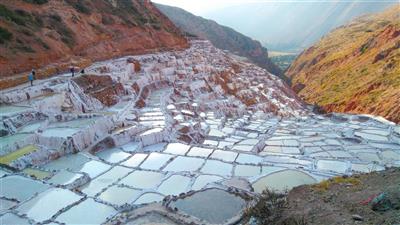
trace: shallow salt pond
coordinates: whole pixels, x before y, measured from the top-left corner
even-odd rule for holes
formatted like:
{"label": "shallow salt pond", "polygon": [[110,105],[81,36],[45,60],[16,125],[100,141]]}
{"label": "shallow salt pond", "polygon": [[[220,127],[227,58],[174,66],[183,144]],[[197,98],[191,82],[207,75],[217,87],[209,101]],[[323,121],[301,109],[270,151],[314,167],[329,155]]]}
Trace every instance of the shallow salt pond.
{"label": "shallow salt pond", "polygon": [[[1,178],[0,181],[1,185],[1,189],[0,196],[5,197],[11,199],[16,199],[19,201],[23,201],[31,197],[36,193],[39,193],[49,188],[50,186],[34,180],[20,176],[6,176],[8,177]],[[23,188],[21,190],[21,187],[25,187]]]}
{"label": "shallow salt pond", "polygon": [[175,208],[184,213],[198,218],[203,220],[207,223],[214,224],[220,224],[225,222],[240,214],[246,204],[245,200],[240,197],[234,195],[222,190],[216,189],[207,189],[207,190],[198,192],[184,198],[170,203],[169,207]]}
{"label": "shallow salt pond", "polygon": [[240,153],[236,159],[235,161],[239,163],[243,163],[244,165],[244,163],[257,164],[262,162],[263,160],[263,158],[255,155],[246,154]]}
{"label": "shallow salt pond", "polygon": [[170,160],[173,156],[166,154],[164,154],[153,152],[147,158],[140,166],[140,168],[145,169],[154,170],[158,170]]}
{"label": "shallow salt pond", "polygon": [[191,145],[187,145],[179,143],[171,143],[167,145],[164,151],[166,153],[168,153],[178,155],[185,155],[188,150],[189,150],[190,146]]}
{"label": "shallow salt pond", "polygon": [[232,171],[233,165],[228,163],[224,163],[216,160],[207,160],[205,164],[201,170],[202,173],[210,174],[214,174],[224,176],[230,176]]}
{"label": "shallow salt pond", "polygon": [[111,166],[101,162],[95,160],[91,160],[83,165],[81,169],[78,171],[76,172],[83,172],[88,174],[90,178],[93,178],[110,169],[111,167]]}
{"label": "shallow salt pond", "polygon": [[163,170],[164,171],[178,172],[183,171],[195,171],[199,169],[203,164],[205,160],[196,158],[179,156],[176,158],[166,166]]}
{"label": "shallow salt pond", "polygon": [[53,176],[53,173],[49,172],[34,168],[24,168],[26,169],[22,170],[23,173],[29,176],[32,176],[38,179],[43,180],[52,176]]}
{"label": "shallow salt pond", "polygon": [[323,160],[318,160],[317,165],[317,169],[320,170],[331,171],[339,173],[344,173],[348,170],[349,164],[346,162],[339,161]]}
{"label": "shallow salt pond", "polygon": [[107,162],[114,164],[114,163],[118,163],[125,160],[126,159],[132,155],[127,153],[126,153],[121,150],[122,149],[116,148],[111,148],[113,149],[109,149],[98,152],[96,155],[97,156]]}
{"label": "shallow salt pond", "polygon": [[17,134],[1,137],[0,138],[0,152],[2,152],[4,148],[5,150],[7,146],[12,146],[17,142],[21,140],[23,140],[27,138],[27,137],[33,135],[31,134],[21,133],[17,133]]}
{"label": "shallow salt pond", "polygon": [[49,183],[57,185],[67,185],[72,183],[82,177],[84,176],[81,174],[74,173],[64,170],[63,170],[59,172],[47,181]]}
{"label": "shallow salt pond", "polygon": [[29,145],[24,147],[10,153],[0,157],[0,164],[3,164],[10,165],[12,161],[13,161],[23,156],[38,150],[38,147],[34,145]]}
{"label": "shallow salt pond", "polygon": [[139,150],[141,146],[141,143],[139,142],[131,142],[127,144],[126,144],[120,147],[125,151],[128,152],[133,152],[131,153],[135,152]]}
{"label": "shallow salt pond", "polygon": [[78,119],[62,122],[53,123],[48,126],[51,128],[55,128],[59,127],[59,128],[63,127],[70,128],[83,128],[88,126],[94,123],[94,122],[99,119],[95,117],[94,118],[90,118]]}
{"label": "shallow salt pond", "polygon": [[37,122],[39,123],[34,123],[26,125],[22,127],[21,127],[18,129],[20,133],[31,133],[36,131],[45,123],[43,122]]}
{"label": "shallow salt pond", "polygon": [[164,175],[160,173],[148,171],[134,171],[134,172],[130,174],[121,180],[120,183],[136,188],[143,189],[155,189],[161,182],[164,177]]}
{"label": "shallow salt pond", "polygon": [[202,175],[198,176],[192,186],[192,189],[195,190],[199,190],[205,187],[207,184],[222,180],[223,178],[219,176],[213,175]]}
{"label": "shallow salt pond", "polygon": [[245,145],[234,145],[232,149],[233,150],[248,152],[252,151],[254,147],[255,146]]}
{"label": "shallow salt pond", "polygon": [[173,175],[166,180],[159,186],[158,191],[159,192],[165,195],[177,195],[186,191],[191,180],[191,178],[185,176],[177,175]]}
{"label": "shallow salt pond", "polygon": [[92,196],[96,195],[98,193],[103,189],[117,181],[119,179],[127,175],[132,170],[127,168],[119,166],[116,166],[111,169],[103,174],[94,179],[88,184],[83,187],[81,191],[86,194]]}
{"label": "shallow salt pond", "polygon": [[188,153],[187,152],[187,156],[192,156],[203,157],[205,158],[209,156],[213,151],[213,149],[198,147],[192,147]]}
{"label": "shallow salt pond", "polygon": [[139,197],[142,191],[136,190],[129,188],[116,186],[112,186],[102,193],[100,194],[99,198],[103,200],[112,204],[118,205],[120,206],[127,203],[131,203],[138,197]]}
{"label": "shallow salt pond", "polygon": [[32,110],[32,108],[28,107],[19,106],[7,105],[1,105],[0,108],[0,117],[7,116],[15,115],[16,114],[20,114],[27,111]]}
{"label": "shallow salt pond", "polygon": [[256,176],[260,174],[261,172],[261,168],[260,166],[242,165],[236,165],[235,167],[234,174],[235,176],[246,177]]}
{"label": "shallow salt pond", "polygon": [[69,169],[75,171],[79,171],[85,163],[89,162],[91,160],[89,159],[83,155],[78,153],[79,154],[72,154],[64,156],[48,163],[42,166],[41,167],[48,170],[56,170]]}
{"label": "shallow salt pond", "polygon": [[155,202],[159,202],[163,200],[164,196],[161,195],[156,193],[145,193],[137,199],[134,203],[134,204],[138,205],[142,204],[146,204]]}
{"label": "shallow salt pond", "polygon": [[55,219],[58,221],[67,224],[101,224],[107,221],[107,217],[111,217],[117,212],[113,207],[97,202],[90,198],[89,198],[81,202],[77,205],[73,206],[72,208],[61,214]]}
{"label": "shallow salt pond", "polygon": [[[4,199],[0,199],[0,213],[16,205],[17,203],[17,202]],[[0,224],[2,224],[1,221],[0,219]]]}
{"label": "shallow salt pond", "polygon": [[70,137],[79,132],[80,131],[79,129],[71,128],[47,128],[49,129],[45,129],[41,134],[42,136],[47,137],[58,137],[65,138]]}
{"label": "shallow salt pond", "polygon": [[231,162],[235,161],[236,158],[238,154],[234,152],[219,150],[215,150],[210,157],[210,158],[219,159],[224,161]]}
{"label": "shallow salt pond", "polygon": [[120,165],[126,166],[129,167],[137,167],[144,161],[147,156],[147,154],[138,153],[134,155],[127,160],[121,163]]}
{"label": "shallow salt pond", "polygon": [[257,193],[260,193],[267,188],[276,191],[280,192],[291,189],[298,186],[305,184],[312,184],[318,182],[313,177],[303,172],[294,170],[282,170],[284,171],[279,171],[265,176],[259,179],[252,185],[254,189]]}
{"label": "shallow salt pond", "polygon": [[17,225],[30,224],[27,219],[22,218],[14,214],[10,213],[6,213],[6,214],[0,216],[0,224],[9,225]]}
{"label": "shallow salt pond", "polygon": [[178,223],[176,223],[172,220],[164,216],[157,213],[154,213],[152,212],[129,221],[125,224],[130,225],[178,225]]}
{"label": "shallow salt pond", "polygon": [[82,197],[68,190],[56,188],[51,188],[41,193],[32,199],[18,207],[17,211],[24,214],[33,219],[37,222],[41,222],[51,218],[55,214],[60,210],[80,200]]}

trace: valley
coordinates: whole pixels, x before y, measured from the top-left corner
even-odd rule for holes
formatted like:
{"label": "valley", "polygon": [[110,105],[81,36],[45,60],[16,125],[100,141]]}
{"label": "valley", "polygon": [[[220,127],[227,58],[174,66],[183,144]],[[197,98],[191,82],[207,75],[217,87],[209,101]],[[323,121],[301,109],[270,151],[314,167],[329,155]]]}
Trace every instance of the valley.
{"label": "valley", "polygon": [[[70,73],[34,82],[34,86],[22,86],[2,91],[0,113],[2,120],[1,153],[2,213],[0,220],[6,224],[16,221],[23,223],[86,223],[135,224],[140,221],[176,224],[227,223],[239,221],[251,199],[267,187],[276,191],[283,191],[299,185],[316,183],[334,176],[383,170],[387,167],[400,165],[400,131],[398,126],[386,120],[369,116],[340,114],[316,115],[278,78],[260,67],[238,60],[232,55],[214,47],[207,41],[192,41],[188,50],[123,57],[95,63],[84,69],[88,75],[78,75],[72,78]],[[210,210],[215,198],[221,198],[219,207],[225,207],[226,213]],[[216,196],[211,199],[199,196],[203,194]],[[27,188],[16,192],[17,186]]]}
{"label": "valley", "polygon": [[[400,161],[399,90],[399,13],[395,7],[379,14],[365,16],[336,29],[299,55],[286,51],[269,51],[259,42],[230,28],[175,7],[157,4],[147,0],[63,0],[24,0],[0,1],[0,224],[125,224],[142,225],[159,224],[178,225],[223,224],[273,225],[362,224],[399,224],[400,195],[399,176]],[[342,20],[367,9],[354,4],[352,9],[346,2],[349,12]],[[326,11],[335,12],[339,4]],[[315,35],[308,35],[310,42]]]}

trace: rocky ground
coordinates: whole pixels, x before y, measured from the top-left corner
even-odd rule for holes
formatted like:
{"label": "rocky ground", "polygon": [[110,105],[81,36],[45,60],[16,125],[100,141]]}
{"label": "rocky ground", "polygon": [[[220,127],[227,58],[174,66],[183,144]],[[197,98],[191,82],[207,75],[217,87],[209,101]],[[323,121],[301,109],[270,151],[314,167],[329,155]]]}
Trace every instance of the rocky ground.
{"label": "rocky ground", "polygon": [[[253,222],[256,217],[263,224],[301,224],[316,225],[320,224],[331,225],[337,224],[344,225],[363,224],[388,225],[400,224],[400,169],[391,168],[385,171],[342,177],[336,177],[318,184],[312,185],[306,185],[294,188],[288,193],[285,205],[280,205],[281,209],[274,209],[279,218],[273,218],[266,213],[268,210],[259,211],[255,208],[250,211],[249,217],[253,216]],[[262,209],[261,205],[266,204],[272,198],[262,199],[257,207]]]}

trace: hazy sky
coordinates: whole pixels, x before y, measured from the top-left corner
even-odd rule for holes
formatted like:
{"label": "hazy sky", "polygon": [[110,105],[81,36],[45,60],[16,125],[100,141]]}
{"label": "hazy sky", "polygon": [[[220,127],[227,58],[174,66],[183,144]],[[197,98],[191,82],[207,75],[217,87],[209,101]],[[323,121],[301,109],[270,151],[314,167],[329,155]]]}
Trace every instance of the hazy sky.
{"label": "hazy sky", "polygon": [[254,2],[261,2],[265,0],[152,0],[152,2],[160,3],[162,4],[174,6],[185,9],[186,10],[194,14],[198,15],[202,15],[207,12],[213,10],[239,4]]}
{"label": "hazy sky", "polygon": [[273,2],[336,2],[394,2],[397,0],[151,0],[154,2],[174,6],[185,9],[193,14],[201,16],[206,14],[207,12],[216,10],[217,9],[247,3]]}

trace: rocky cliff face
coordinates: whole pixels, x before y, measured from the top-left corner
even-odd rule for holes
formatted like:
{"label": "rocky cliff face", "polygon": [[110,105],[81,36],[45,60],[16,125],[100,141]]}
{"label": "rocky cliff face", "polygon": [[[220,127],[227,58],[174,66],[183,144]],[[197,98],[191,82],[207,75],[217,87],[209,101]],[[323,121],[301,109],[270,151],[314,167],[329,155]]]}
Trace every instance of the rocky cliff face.
{"label": "rocky cliff face", "polygon": [[210,40],[217,48],[228,50],[231,52],[240,56],[246,57],[259,66],[266,69],[270,72],[286,80],[288,79],[282,75],[282,71],[268,59],[268,54],[267,49],[263,47],[260,43],[238,32],[233,29],[219,24],[214,21],[205,19],[194,15],[180,8],[157,4],[155,5],[166,15],[180,28],[189,35],[194,35],[198,37]]}
{"label": "rocky cliff face", "polygon": [[26,81],[26,73],[22,78],[15,75],[33,68],[41,68],[50,64],[55,64],[38,73],[39,78],[66,69],[73,61],[76,65],[87,64],[91,61],[110,58],[128,54],[136,54],[156,50],[179,48],[183,48],[188,46],[185,39],[174,25],[147,0],[134,1],[128,0],[96,0],[92,1],[72,0],[59,1],[37,0],[18,0],[12,1],[0,0],[0,75],[2,79],[1,89]]}
{"label": "rocky cliff face", "polygon": [[335,30],[319,42],[302,53],[291,66],[287,72],[287,76],[291,77],[294,89],[309,103],[317,103],[328,111],[373,114],[383,116],[395,122],[400,122],[400,22],[398,7],[394,7],[380,14],[372,15],[360,18],[347,25]]}

